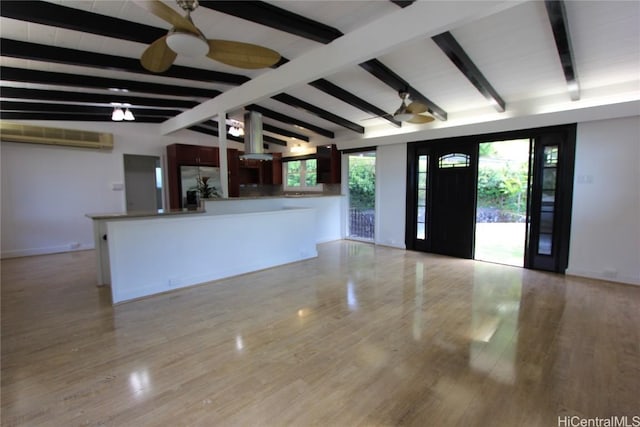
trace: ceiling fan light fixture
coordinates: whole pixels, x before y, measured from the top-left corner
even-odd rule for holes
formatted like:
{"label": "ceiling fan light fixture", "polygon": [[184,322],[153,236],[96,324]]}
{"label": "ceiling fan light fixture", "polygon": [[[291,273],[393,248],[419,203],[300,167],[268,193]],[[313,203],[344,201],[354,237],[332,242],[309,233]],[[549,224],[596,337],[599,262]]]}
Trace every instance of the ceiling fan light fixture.
{"label": "ceiling fan light fixture", "polygon": [[128,107],[124,112],[123,117],[123,119],[126,121],[134,121],[135,119],[134,115],[133,114]]}
{"label": "ceiling fan light fixture", "polygon": [[229,134],[235,137],[239,137],[244,135],[244,132],[241,127],[231,126],[228,131],[228,135]]}
{"label": "ceiling fan light fixture", "polygon": [[124,120],[125,116],[125,114],[121,107],[115,107],[112,114],[112,121],[120,121]]}
{"label": "ceiling fan light fixture", "polygon": [[209,51],[209,44],[201,37],[192,33],[175,31],[166,37],[166,43],[172,51],[178,54],[190,57],[201,57],[207,55]]}

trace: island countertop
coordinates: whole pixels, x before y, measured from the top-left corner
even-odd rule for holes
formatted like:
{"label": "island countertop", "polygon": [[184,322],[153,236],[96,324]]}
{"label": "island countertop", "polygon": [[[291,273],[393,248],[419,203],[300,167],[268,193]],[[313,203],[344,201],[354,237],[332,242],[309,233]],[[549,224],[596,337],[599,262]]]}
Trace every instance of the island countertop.
{"label": "island countertop", "polygon": [[196,209],[192,210],[184,209],[172,209],[168,210],[160,209],[155,211],[148,211],[112,213],[102,213],[86,214],[85,216],[94,220],[108,220],[132,218],[155,217],[182,215],[202,214],[206,212],[204,209]]}
{"label": "island countertop", "polygon": [[244,196],[224,198],[207,198],[202,200],[206,202],[209,201],[213,202],[222,201],[231,201],[254,200],[282,199],[316,198],[343,197],[345,196],[341,194],[328,194],[320,193],[316,194],[312,193],[302,193],[298,194],[294,193],[288,193],[288,194],[265,196]]}

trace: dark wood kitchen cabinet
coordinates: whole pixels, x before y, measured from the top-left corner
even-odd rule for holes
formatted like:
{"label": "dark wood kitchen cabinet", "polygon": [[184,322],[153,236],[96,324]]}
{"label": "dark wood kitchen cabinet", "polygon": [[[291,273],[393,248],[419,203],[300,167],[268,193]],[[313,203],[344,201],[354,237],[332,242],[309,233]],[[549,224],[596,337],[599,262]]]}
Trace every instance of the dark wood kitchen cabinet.
{"label": "dark wood kitchen cabinet", "polygon": [[[200,166],[219,167],[219,147],[203,146],[184,144],[172,144],[167,146],[167,155],[169,202],[170,209],[179,209],[183,207],[181,197],[182,190],[181,186],[180,169],[181,166]],[[228,179],[229,197],[239,197],[239,181],[238,172],[239,168],[238,159],[238,149],[227,149]]]}
{"label": "dark wood kitchen cabinet", "polygon": [[183,144],[173,144],[167,147],[168,155],[173,151],[177,161],[182,165],[203,166],[208,166],[219,167],[219,151],[218,147],[202,146]]}
{"label": "dark wood kitchen cabinet", "polygon": [[272,153],[273,158],[270,160],[239,159],[239,168],[240,184],[246,185],[249,184],[276,185],[282,185],[282,153]]}
{"label": "dark wood kitchen cabinet", "polygon": [[271,184],[276,185],[282,185],[283,181],[282,153],[273,153],[273,159],[271,163]]}
{"label": "dark wood kitchen cabinet", "polygon": [[236,149],[227,149],[228,172],[229,178],[229,182],[228,186],[229,190],[229,197],[239,197],[240,180],[239,173],[239,151]]}
{"label": "dark wood kitchen cabinet", "polygon": [[328,146],[318,146],[316,155],[317,161],[317,183],[336,184],[341,183],[341,154],[335,144]]}

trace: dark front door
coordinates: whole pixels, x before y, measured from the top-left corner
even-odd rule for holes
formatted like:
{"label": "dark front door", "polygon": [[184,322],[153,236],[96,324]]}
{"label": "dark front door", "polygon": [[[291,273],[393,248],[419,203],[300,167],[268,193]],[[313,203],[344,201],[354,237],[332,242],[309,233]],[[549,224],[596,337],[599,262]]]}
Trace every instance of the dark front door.
{"label": "dark front door", "polygon": [[430,252],[470,259],[474,256],[476,199],[478,170],[478,149],[480,144],[487,141],[502,141],[527,138],[533,140],[529,176],[529,190],[524,264],[526,268],[546,270],[563,273],[567,266],[569,249],[576,125],[572,124],[545,128],[531,129],[477,136],[458,137],[435,141],[410,143],[407,147],[406,249]]}
{"label": "dark front door", "polygon": [[452,145],[433,151],[432,162],[433,180],[431,198],[431,251],[436,253],[464,258],[473,258],[475,203],[475,185],[477,146],[469,144],[465,146]]}

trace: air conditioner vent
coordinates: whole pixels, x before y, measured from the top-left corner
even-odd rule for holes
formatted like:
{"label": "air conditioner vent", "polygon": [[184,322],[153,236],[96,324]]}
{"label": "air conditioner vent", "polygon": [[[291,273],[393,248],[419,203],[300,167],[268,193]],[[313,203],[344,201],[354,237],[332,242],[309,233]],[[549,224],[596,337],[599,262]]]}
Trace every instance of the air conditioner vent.
{"label": "air conditioner vent", "polygon": [[42,144],[74,147],[109,150],[113,149],[113,135],[110,133],[103,133],[87,131],[67,129],[44,127],[0,121],[0,137],[3,141]]}

